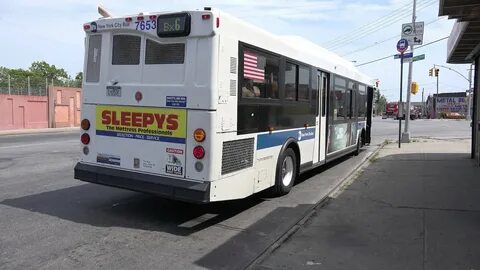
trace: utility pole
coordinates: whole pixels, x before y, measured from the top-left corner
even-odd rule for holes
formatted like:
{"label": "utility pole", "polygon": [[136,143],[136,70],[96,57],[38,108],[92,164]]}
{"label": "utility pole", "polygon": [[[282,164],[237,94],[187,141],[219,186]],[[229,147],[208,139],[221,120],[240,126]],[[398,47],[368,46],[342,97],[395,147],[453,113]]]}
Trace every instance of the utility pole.
{"label": "utility pole", "polygon": [[422,88],[422,105],[421,116],[423,117],[425,113],[424,97],[424,88]]}
{"label": "utility pole", "polygon": [[[411,93],[412,75],[413,71],[413,61],[412,61],[410,62],[409,63],[408,82],[407,89],[407,104],[405,110],[406,110],[405,117],[405,127],[404,132],[402,135],[402,141],[405,143],[409,143],[410,141],[409,123],[410,119]],[[414,32],[416,32],[415,26],[416,16],[416,0],[413,0],[413,1],[412,24]],[[411,48],[410,50],[413,56],[414,50],[414,43],[412,42]]]}
{"label": "utility pole", "polygon": [[471,113],[472,95],[473,94],[472,87],[472,80],[473,64],[471,64],[469,71],[469,84],[468,99],[467,112],[466,119],[467,121],[471,121]]}

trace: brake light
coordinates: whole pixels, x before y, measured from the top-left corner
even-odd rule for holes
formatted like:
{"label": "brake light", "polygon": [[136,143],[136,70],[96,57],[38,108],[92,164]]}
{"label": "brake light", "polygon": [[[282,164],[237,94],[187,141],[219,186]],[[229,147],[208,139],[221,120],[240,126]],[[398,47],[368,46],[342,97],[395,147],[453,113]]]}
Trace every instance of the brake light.
{"label": "brake light", "polygon": [[90,138],[89,134],[85,133],[81,135],[81,142],[86,145],[89,144],[90,140]]}
{"label": "brake light", "polygon": [[195,140],[195,141],[199,142],[203,142],[205,140],[206,136],[206,134],[204,130],[200,128],[199,128],[195,130],[193,135]]}
{"label": "brake light", "polygon": [[85,32],[86,31],[90,30],[91,27],[90,24],[84,24],[83,29],[84,27]]}
{"label": "brake light", "polygon": [[202,159],[205,155],[205,151],[203,147],[201,146],[196,146],[195,148],[194,146],[193,152],[193,156],[198,159]]}
{"label": "brake light", "polygon": [[81,128],[84,130],[89,130],[90,126],[90,123],[88,119],[83,119],[81,122]]}

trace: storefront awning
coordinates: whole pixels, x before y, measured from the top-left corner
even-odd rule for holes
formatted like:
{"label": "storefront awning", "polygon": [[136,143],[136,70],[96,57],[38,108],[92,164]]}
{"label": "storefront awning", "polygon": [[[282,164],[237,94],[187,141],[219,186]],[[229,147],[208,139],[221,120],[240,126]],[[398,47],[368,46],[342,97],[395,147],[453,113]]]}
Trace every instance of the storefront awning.
{"label": "storefront awning", "polygon": [[472,63],[473,59],[480,53],[480,0],[440,0],[439,11],[439,16],[448,16],[449,19],[456,19],[457,21],[453,28],[448,41],[447,50],[447,63]]}

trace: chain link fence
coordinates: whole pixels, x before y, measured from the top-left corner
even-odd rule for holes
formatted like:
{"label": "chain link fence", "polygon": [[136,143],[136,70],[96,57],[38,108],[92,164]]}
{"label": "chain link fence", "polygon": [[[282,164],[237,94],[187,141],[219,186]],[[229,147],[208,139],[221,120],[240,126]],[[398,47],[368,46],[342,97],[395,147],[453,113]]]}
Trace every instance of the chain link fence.
{"label": "chain link fence", "polygon": [[1,76],[0,74],[0,94],[21,95],[46,96],[48,90],[48,86],[55,85],[53,86],[76,87],[81,87],[81,83],[74,81],[69,81],[65,82],[49,79],[42,77],[30,76],[32,77],[16,77],[7,75]]}

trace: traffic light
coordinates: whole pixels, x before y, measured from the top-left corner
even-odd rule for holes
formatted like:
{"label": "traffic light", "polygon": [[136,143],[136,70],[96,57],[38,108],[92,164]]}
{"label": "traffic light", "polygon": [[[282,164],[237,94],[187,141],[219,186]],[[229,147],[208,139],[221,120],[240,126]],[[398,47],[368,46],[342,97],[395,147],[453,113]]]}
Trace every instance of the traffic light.
{"label": "traffic light", "polygon": [[435,70],[435,77],[438,77],[439,71],[439,70],[437,67]]}
{"label": "traffic light", "polygon": [[429,76],[432,77],[433,75],[433,68],[430,68],[429,71]]}
{"label": "traffic light", "polygon": [[412,82],[411,85],[411,89],[410,89],[412,94],[414,95],[418,92],[419,86],[417,82]]}

